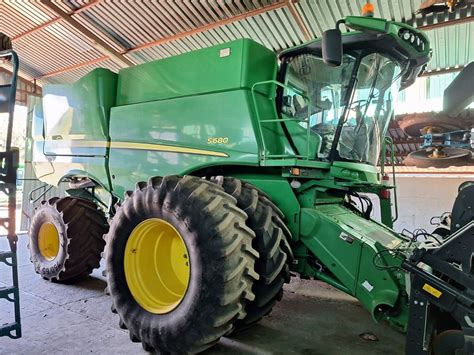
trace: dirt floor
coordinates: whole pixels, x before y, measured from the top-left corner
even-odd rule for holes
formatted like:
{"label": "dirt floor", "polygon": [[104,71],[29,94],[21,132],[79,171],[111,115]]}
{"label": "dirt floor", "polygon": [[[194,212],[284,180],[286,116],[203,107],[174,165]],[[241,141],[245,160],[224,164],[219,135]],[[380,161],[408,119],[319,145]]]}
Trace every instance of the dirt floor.
{"label": "dirt floor", "polygon": [[[245,332],[228,338],[223,338],[220,343],[204,354],[312,354],[316,355],[345,354],[357,355],[376,354],[403,354],[404,336],[398,333],[385,324],[375,324],[369,314],[353,299],[319,282],[296,280],[286,287],[284,298],[260,324]],[[54,284],[43,280],[35,273],[29,261],[26,236],[21,236],[19,246],[19,266],[23,335],[22,339],[14,340],[0,337],[0,354],[83,354],[87,353],[110,354],[135,354],[144,353],[140,345],[130,342],[127,332],[118,327],[118,316],[110,311],[111,298],[103,293],[106,284],[100,270],[96,270],[91,276],[73,285]],[[0,325],[13,319],[12,304],[4,300],[0,300]],[[8,268],[2,264],[0,268],[0,287],[10,284],[11,276]],[[363,340],[360,335],[367,332],[373,333],[379,340],[375,341]],[[0,250],[8,250],[6,238],[0,236]]]}

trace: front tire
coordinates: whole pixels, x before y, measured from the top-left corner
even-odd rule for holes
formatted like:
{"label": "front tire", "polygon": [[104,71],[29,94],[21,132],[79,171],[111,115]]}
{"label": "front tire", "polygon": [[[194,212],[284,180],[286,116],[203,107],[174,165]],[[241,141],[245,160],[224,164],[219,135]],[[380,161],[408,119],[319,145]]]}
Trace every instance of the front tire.
{"label": "front tire", "polygon": [[[199,352],[215,344],[221,336],[228,334],[237,320],[246,317],[245,305],[255,297],[252,291],[253,283],[258,277],[253,268],[258,254],[252,247],[253,232],[245,226],[246,214],[236,206],[236,200],[214,184],[192,176],[168,176],[151,178],[148,183],[138,183],[134,192],[127,193],[127,197],[113,218],[107,240],[106,260],[108,285],[113,301],[113,309],[120,317],[120,326],[129,330],[131,341],[140,341],[146,351],[158,351],[164,353],[178,353]],[[181,264],[189,259],[189,270]],[[173,292],[160,292],[161,286]],[[140,257],[144,260],[140,267]],[[176,245],[169,248],[165,245]]]}
{"label": "front tire", "polygon": [[33,264],[36,272],[46,280],[60,282],[69,281],[78,277],[88,275],[100,265],[101,253],[104,247],[105,243],[102,237],[108,230],[108,226],[104,213],[98,209],[96,204],[88,200],[70,197],[63,198],[53,198],[43,204],[36,212],[32,219],[29,231],[29,240],[30,260]]}

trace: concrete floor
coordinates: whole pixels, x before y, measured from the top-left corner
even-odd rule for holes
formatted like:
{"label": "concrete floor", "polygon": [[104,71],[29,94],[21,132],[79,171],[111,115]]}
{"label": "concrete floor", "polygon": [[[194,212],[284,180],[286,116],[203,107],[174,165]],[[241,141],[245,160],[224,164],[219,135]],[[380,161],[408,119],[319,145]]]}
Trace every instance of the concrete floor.
{"label": "concrete floor", "polygon": [[[398,333],[385,324],[375,324],[368,313],[353,299],[319,282],[295,280],[286,288],[283,300],[274,308],[273,312],[252,329],[230,338],[223,338],[219,344],[205,353],[210,354],[349,354],[353,355],[380,354],[403,354],[404,336]],[[118,327],[118,316],[110,312],[111,299],[103,293],[106,284],[100,270],[96,270],[91,276],[73,285],[65,285],[50,283],[41,279],[34,271],[29,261],[26,236],[21,236],[19,246],[19,271],[21,294],[23,337],[17,340],[6,338],[0,338],[0,354],[80,354],[89,353],[112,354],[135,354],[144,353],[140,345],[129,341],[128,333]],[[13,304],[0,299],[0,325],[13,319]],[[5,265],[0,265],[0,287],[11,283],[11,275]],[[378,337],[378,341],[369,341],[361,339],[358,335],[369,331]],[[0,237],[0,250],[8,250],[6,238]]]}

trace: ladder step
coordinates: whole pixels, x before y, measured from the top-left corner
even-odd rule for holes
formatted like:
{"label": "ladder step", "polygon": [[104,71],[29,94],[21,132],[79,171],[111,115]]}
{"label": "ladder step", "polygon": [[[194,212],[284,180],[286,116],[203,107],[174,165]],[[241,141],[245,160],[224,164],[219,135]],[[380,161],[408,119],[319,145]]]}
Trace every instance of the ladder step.
{"label": "ladder step", "polygon": [[10,251],[0,251],[0,261],[3,258],[9,258],[13,256],[13,253]]}
{"label": "ladder step", "polygon": [[20,323],[15,322],[13,323],[8,323],[0,326],[0,337],[7,336],[13,339],[17,339],[21,337],[21,328]]}
{"label": "ladder step", "polygon": [[7,259],[12,259],[14,254],[10,251],[0,251],[0,262],[2,262],[8,265],[8,266],[12,266],[12,262]]}
{"label": "ladder step", "polygon": [[16,301],[14,297],[8,297],[12,294],[14,294],[17,289],[16,287],[12,286],[8,287],[0,287],[0,299],[5,299],[11,302],[12,302]]}

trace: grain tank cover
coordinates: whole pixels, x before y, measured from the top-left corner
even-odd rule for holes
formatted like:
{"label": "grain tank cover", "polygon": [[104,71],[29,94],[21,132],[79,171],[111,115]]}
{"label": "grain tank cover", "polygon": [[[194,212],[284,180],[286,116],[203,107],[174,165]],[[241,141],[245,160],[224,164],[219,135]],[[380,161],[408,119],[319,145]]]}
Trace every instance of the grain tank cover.
{"label": "grain tank cover", "polygon": [[[130,68],[122,69],[119,73],[117,96],[117,106],[126,105],[215,92],[239,89],[250,89],[255,82],[275,79],[277,67],[276,55],[271,51],[263,46],[249,39],[241,39],[231,42],[140,65]],[[260,86],[261,90],[268,90],[268,87]]]}
{"label": "grain tank cover", "polygon": [[46,85],[43,89],[43,108],[45,123],[45,138],[55,140],[65,140],[80,137],[85,140],[104,139],[108,138],[108,126],[111,107],[115,106],[117,75],[109,70],[101,68],[92,71],[74,83],[70,84],[62,84]]}

